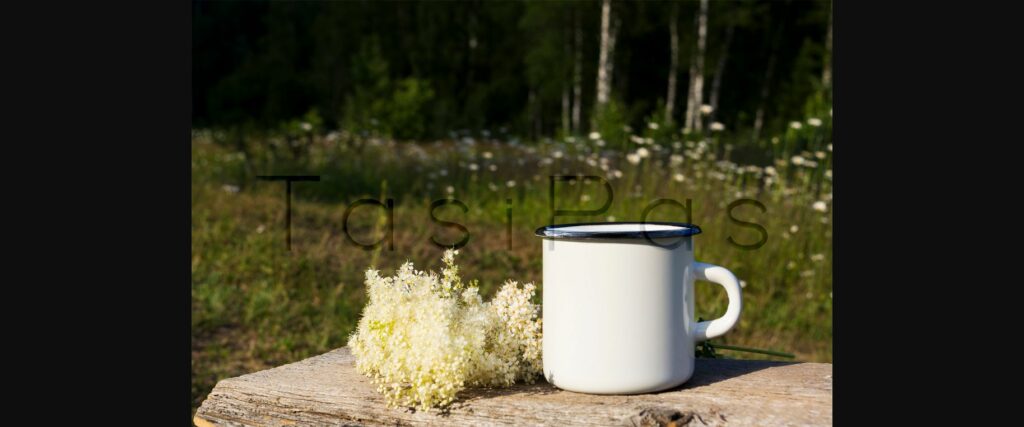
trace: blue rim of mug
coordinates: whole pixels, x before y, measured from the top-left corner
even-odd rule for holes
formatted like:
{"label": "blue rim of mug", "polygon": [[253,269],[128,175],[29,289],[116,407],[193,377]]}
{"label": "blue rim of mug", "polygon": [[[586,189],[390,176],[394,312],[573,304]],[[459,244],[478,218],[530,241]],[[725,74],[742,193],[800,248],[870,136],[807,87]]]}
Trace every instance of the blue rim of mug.
{"label": "blue rim of mug", "polygon": [[[691,236],[701,233],[700,227],[694,224],[677,222],[659,222],[651,221],[643,222],[635,221],[633,222],[603,222],[573,223],[549,225],[536,229],[535,235],[540,237],[557,239],[561,238],[568,239],[655,239]],[[579,226],[606,225],[660,225],[678,227],[670,230],[648,230],[632,231],[585,231],[563,230],[566,228]]]}

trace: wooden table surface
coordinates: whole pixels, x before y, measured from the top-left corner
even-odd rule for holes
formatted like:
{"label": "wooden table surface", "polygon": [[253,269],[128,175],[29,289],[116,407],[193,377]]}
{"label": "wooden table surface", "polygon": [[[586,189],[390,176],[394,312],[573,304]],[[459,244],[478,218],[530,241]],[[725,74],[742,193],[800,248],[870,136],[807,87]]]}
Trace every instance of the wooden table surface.
{"label": "wooden table surface", "polygon": [[697,359],[694,377],[684,385],[664,392],[628,396],[590,395],[560,390],[541,380],[534,385],[518,385],[505,389],[466,389],[447,411],[415,411],[408,409],[389,409],[368,379],[354,371],[354,356],[344,347],[321,355],[275,368],[220,381],[199,408],[194,419],[196,426],[279,425],[582,425],[690,425],[694,426],[739,425],[775,426],[788,425],[832,425],[832,364],[706,359]]}

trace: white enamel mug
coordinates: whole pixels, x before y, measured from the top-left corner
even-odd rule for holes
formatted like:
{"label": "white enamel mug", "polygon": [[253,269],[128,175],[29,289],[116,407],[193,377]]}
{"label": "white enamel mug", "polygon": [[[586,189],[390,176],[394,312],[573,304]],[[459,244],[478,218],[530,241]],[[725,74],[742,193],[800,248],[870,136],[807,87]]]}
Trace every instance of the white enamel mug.
{"label": "white enamel mug", "polygon": [[[689,380],[694,371],[695,343],[723,335],[737,323],[741,309],[741,293],[738,281],[728,269],[694,260],[692,238],[701,229],[693,224],[656,222],[636,223],[621,222],[553,225],[540,228],[535,233],[543,238],[543,371],[548,382],[562,389],[593,394],[633,394],[659,391],[677,386]],[[698,322],[694,319],[694,280],[717,282],[725,288],[729,301],[725,315],[715,320]]]}

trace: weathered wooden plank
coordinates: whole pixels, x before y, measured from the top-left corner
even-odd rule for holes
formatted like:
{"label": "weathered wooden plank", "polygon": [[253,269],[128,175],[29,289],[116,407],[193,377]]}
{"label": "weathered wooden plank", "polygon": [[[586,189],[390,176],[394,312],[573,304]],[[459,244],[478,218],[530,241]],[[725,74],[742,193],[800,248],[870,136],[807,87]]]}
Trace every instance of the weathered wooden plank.
{"label": "weathered wooden plank", "polygon": [[220,381],[198,410],[194,420],[197,426],[286,425],[688,425],[763,425],[832,425],[832,364],[698,359],[694,376],[687,384],[666,392],[627,396],[590,395],[559,390],[543,381],[533,385],[519,385],[506,389],[472,389],[464,391],[459,400],[446,412],[388,409],[369,381],[354,370],[354,358],[345,347],[322,355],[279,367]]}

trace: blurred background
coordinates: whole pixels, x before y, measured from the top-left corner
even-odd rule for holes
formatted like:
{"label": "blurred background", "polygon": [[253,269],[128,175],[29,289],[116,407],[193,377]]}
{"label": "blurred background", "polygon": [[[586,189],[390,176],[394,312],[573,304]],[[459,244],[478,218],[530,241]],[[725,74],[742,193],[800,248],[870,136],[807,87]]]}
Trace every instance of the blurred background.
{"label": "blurred background", "polygon": [[[532,230],[551,221],[548,175],[597,175],[613,185],[613,204],[602,215],[559,217],[558,222],[640,220],[645,207],[662,197],[690,206],[660,205],[648,220],[693,221],[705,230],[696,240],[697,257],[732,269],[743,282],[744,312],[739,326],[716,343],[769,349],[794,354],[798,360],[832,362],[832,276],[831,3],[827,1],[587,1],[485,1],[193,2],[192,271],[192,389],[195,408],[219,379],[291,362],[344,345],[364,303],[363,274],[371,266],[389,274],[407,259],[421,269],[438,269],[442,248],[469,236],[458,258],[464,277],[478,280],[486,296],[506,279],[541,282],[540,242]],[[595,209],[607,196],[599,183],[561,182],[556,195],[559,209]],[[386,211],[368,205],[351,210],[348,238],[340,226],[347,206],[362,198],[393,199],[393,251],[386,244],[367,251],[349,240],[370,244],[388,235]],[[726,297],[714,284],[697,283],[697,314],[708,319],[724,314]],[[286,247],[285,183],[260,180],[258,175],[316,175],[321,181],[292,183],[291,248]],[[768,358],[772,356],[722,350],[723,357]],[[448,197],[462,201],[431,210],[431,202]],[[431,217],[464,225],[464,230],[436,223]]]}

